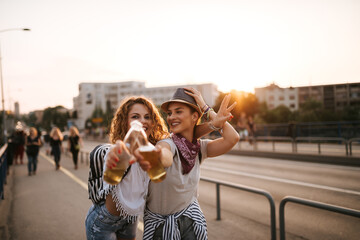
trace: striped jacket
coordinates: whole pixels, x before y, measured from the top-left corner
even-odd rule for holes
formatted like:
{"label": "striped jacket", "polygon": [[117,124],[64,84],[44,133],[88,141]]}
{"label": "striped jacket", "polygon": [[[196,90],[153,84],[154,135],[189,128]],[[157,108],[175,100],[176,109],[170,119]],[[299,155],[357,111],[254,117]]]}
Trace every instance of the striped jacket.
{"label": "striped jacket", "polygon": [[167,215],[163,215],[157,214],[152,212],[148,209],[145,210],[144,219],[144,231],[143,240],[152,240],[156,229],[162,224],[164,224],[162,239],[171,240],[181,240],[180,232],[177,221],[178,218],[183,215],[193,220],[194,232],[197,240],[208,240],[207,231],[207,226],[205,218],[200,208],[198,201],[197,200],[192,203],[186,208],[179,212],[172,214]]}
{"label": "striped jacket", "polygon": [[116,185],[108,187],[107,189],[104,189],[103,178],[103,170],[104,160],[106,152],[110,149],[111,145],[109,144],[105,144],[103,145],[98,145],[90,154],[90,166],[88,182],[88,187],[89,199],[91,199],[94,204],[99,204],[105,201],[107,194],[113,190],[116,186]]}

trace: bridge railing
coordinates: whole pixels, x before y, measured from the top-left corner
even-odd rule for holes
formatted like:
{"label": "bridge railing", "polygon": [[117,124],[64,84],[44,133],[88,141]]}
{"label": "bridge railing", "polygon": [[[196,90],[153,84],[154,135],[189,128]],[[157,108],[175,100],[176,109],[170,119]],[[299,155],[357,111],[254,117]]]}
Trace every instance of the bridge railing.
{"label": "bridge railing", "polygon": [[280,236],[280,240],[285,240],[285,203],[290,202],[315,208],[317,208],[338,213],[355,217],[360,218],[360,211],[358,210],[343,207],[324,203],[310,200],[296,197],[288,196],[284,198],[283,198],[281,202],[280,201],[279,212]]}
{"label": "bridge railing", "polygon": [[[360,142],[360,138],[353,138],[348,140],[344,138],[334,137],[301,137],[293,138],[289,137],[273,136],[257,136],[255,137],[250,137],[248,138],[252,145],[252,150],[256,151],[260,150],[258,146],[260,142],[271,142],[272,146],[272,151],[276,153],[276,143],[282,143],[287,142],[291,144],[291,152],[296,153],[298,152],[298,145],[305,142],[311,143],[315,143],[317,146],[317,150],[318,154],[322,154],[322,148],[321,148],[323,144],[334,143],[343,145],[344,152],[346,156],[353,156],[353,146],[352,148],[354,142]],[[240,148],[241,150],[241,145]]]}
{"label": "bridge railing", "polygon": [[200,180],[208,182],[213,183],[216,185],[216,198],[217,220],[221,220],[221,216],[220,195],[220,185],[232,188],[257,194],[265,196],[268,200],[270,205],[270,218],[271,236],[271,240],[276,240],[276,224],[275,207],[275,203],[273,198],[270,193],[264,190],[251,187],[247,186],[228,182],[205,177],[201,177]]}
{"label": "bridge railing", "polygon": [[360,138],[353,138],[348,140],[349,151],[349,155],[352,156],[352,146],[354,142],[360,142]]}
{"label": "bridge railing", "polygon": [[6,157],[7,149],[7,144],[5,144],[0,150],[0,198],[3,199],[4,199],[4,184],[6,184],[7,168],[7,155]]}

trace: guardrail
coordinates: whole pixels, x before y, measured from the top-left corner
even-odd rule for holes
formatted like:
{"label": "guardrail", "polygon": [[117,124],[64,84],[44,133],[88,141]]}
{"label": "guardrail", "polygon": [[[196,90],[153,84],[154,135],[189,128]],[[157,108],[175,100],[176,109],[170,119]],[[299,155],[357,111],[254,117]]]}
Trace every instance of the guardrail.
{"label": "guardrail", "polygon": [[304,141],[310,142],[314,142],[318,143],[318,153],[321,154],[321,143],[332,142],[339,142],[344,143],[346,154],[347,155],[349,155],[348,148],[348,143],[346,139],[345,138],[331,137],[296,137],[295,140],[296,151],[294,152],[297,152],[297,142]]}
{"label": "guardrail", "polygon": [[292,147],[292,152],[297,154],[298,150],[298,144],[303,142],[316,143],[317,143],[318,149],[318,154],[321,154],[321,145],[330,142],[342,142],[340,143],[344,145],[344,148],[346,156],[352,156],[353,153],[352,148],[353,142],[360,142],[360,138],[354,138],[347,140],[345,138],[331,137],[301,137],[293,138],[289,137],[271,136],[258,136],[254,137],[250,137],[248,138],[251,142],[253,146],[253,150],[256,151],[258,150],[258,142],[271,142],[272,144],[272,151],[274,152],[276,151],[276,147],[275,147],[277,142],[287,142],[291,143]]}
{"label": "guardrail", "polygon": [[272,240],[276,240],[276,226],[275,207],[275,203],[270,193],[264,190],[250,187],[238,184],[231,183],[224,181],[212,179],[211,178],[201,177],[200,180],[208,182],[213,183],[216,185],[216,198],[217,220],[221,220],[221,216],[220,197],[220,185],[245,191],[265,196],[269,201],[270,205],[270,220],[271,234],[271,238]]}
{"label": "guardrail", "polygon": [[80,162],[83,163],[84,163],[84,154],[85,156],[85,161],[86,165],[89,165],[89,152],[84,151],[80,151]]}
{"label": "guardrail", "polygon": [[280,240],[285,240],[285,205],[287,202],[291,202],[307,206],[321,209],[338,213],[355,217],[360,218],[360,211],[353,209],[343,207],[324,203],[305,199],[300,198],[296,197],[288,196],[284,198],[283,198],[281,202],[280,201],[279,213],[280,235]]}
{"label": "guardrail", "polygon": [[360,138],[353,138],[348,140],[349,151],[349,155],[352,156],[352,143],[355,142],[360,142]]}
{"label": "guardrail", "polygon": [[7,159],[6,155],[7,151],[7,144],[5,144],[0,150],[0,195],[1,199],[4,199],[4,184],[6,184],[7,168]]}

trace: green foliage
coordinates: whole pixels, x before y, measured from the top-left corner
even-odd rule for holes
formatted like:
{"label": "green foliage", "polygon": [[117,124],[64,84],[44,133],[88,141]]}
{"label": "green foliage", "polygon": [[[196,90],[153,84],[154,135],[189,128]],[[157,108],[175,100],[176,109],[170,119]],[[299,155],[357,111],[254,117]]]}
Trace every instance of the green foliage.
{"label": "green foliage", "polygon": [[64,110],[66,109],[62,106],[58,106],[54,107],[50,107],[45,109],[43,114],[43,118],[41,123],[41,127],[48,131],[50,131],[53,126],[57,126],[58,127],[63,131],[66,126],[67,126],[67,122],[70,118],[69,112]]}

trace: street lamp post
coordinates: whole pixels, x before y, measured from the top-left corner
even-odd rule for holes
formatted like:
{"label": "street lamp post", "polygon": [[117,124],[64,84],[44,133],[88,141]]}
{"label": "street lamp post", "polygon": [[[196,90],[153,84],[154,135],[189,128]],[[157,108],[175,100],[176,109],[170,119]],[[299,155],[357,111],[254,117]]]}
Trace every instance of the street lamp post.
{"label": "street lamp post", "polygon": [[[4,93],[3,81],[2,68],[1,48],[1,43],[0,46],[0,76],[1,84],[2,102],[2,117],[3,125],[2,123],[3,130],[2,135],[3,133],[3,144],[5,144],[7,139],[6,138],[6,116],[5,112]],[[9,28],[11,29],[6,29],[0,30],[0,34],[1,33],[9,31],[30,31],[30,29],[26,28]]]}

